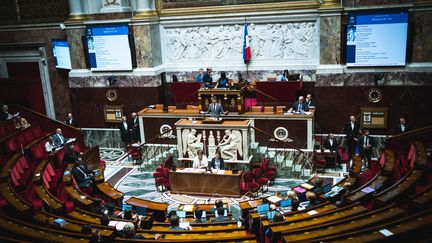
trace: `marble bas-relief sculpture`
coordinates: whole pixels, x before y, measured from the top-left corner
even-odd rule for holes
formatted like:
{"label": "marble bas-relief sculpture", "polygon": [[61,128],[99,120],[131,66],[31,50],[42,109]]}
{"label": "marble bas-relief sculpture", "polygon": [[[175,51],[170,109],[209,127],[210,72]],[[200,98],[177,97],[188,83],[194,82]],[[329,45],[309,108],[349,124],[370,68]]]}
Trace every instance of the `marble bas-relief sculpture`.
{"label": "marble bas-relief sculpture", "polygon": [[242,137],[240,131],[236,130],[225,130],[225,135],[219,145],[220,150],[222,158],[226,160],[236,160],[238,159],[237,155],[237,151],[240,156],[243,156],[242,147]]}
{"label": "marble bas-relief sculpture", "polygon": [[188,157],[192,159],[196,157],[197,155],[198,150],[203,150],[203,142],[201,141],[202,137],[202,134],[200,134],[196,135],[196,130],[194,129],[188,130],[190,129],[184,129],[182,133],[183,149],[183,155],[186,155],[186,151],[188,153]]}
{"label": "marble bas-relief sculpture", "polygon": [[[210,26],[179,28],[170,28],[166,29],[167,42],[165,43],[166,55],[166,59],[170,61],[193,60],[232,60],[242,58],[244,27],[239,25],[221,25],[219,26]],[[317,59],[318,47],[317,28],[314,22],[297,22],[295,23],[257,24],[250,24],[248,28],[251,44],[252,56],[257,60],[269,60],[280,59],[284,60],[307,59]]]}

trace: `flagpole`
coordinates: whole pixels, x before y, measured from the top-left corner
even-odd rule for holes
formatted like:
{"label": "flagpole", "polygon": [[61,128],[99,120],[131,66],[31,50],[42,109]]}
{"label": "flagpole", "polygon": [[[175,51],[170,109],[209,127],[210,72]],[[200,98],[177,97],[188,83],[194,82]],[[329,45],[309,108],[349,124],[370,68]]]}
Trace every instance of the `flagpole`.
{"label": "flagpole", "polygon": [[[250,79],[249,78],[249,72],[248,67],[249,61],[245,63],[246,65],[246,80]],[[246,17],[244,19],[244,24],[245,28],[247,28],[247,24]],[[246,38],[248,38],[247,36]]]}

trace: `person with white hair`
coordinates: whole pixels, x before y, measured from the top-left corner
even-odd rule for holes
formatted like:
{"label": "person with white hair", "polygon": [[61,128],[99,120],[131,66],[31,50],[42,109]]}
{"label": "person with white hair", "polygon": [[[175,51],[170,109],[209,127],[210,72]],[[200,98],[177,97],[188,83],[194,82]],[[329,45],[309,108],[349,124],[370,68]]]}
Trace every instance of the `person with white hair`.
{"label": "person with white hair", "polygon": [[2,108],[2,110],[0,114],[0,121],[2,121],[7,120],[12,118],[12,116],[9,112],[8,110],[8,106],[7,105],[3,105]]}

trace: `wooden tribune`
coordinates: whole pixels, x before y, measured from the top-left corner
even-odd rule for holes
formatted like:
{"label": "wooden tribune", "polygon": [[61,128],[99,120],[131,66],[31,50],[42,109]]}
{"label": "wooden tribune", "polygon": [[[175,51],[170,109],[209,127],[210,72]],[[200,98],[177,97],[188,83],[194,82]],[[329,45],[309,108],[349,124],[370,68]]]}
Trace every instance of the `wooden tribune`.
{"label": "wooden tribune", "polygon": [[238,90],[216,89],[208,89],[202,88],[198,90],[198,101],[200,110],[207,110],[208,106],[211,102],[211,97],[215,96],[222,105],[225,111],[229,111],[243,113],[244,109],[242,90]]}

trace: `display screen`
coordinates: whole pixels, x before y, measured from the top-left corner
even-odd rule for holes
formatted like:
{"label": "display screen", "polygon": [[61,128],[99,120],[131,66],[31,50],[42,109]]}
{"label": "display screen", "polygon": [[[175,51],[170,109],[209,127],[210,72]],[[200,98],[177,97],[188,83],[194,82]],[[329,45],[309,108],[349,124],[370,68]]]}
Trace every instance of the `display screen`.
{"label": "display screen", "polygon": [[408,23],[408,13],[404,11],[388,13],[350,13],[348,16],[348,22],[346,34],[346,62],[348,67],[387,66],[402,66],[406,64],[406,54]]}
{"label": "display screen", "polygon": [[57,68],[64,69],[71,69],[71,61],[69,48],[68,41],[66,40],[52,40],[52,44],[54,60],[56,69]]}
{"label": "display screen", "polygon": [[87,31],[86,40],[89,64],[90,64],[90,69],[94,71],[119,71],[132,70],[132,65],[131,50],[129,40],[129,34],[128,25],[111,25],[109,26],[87,26]]}

